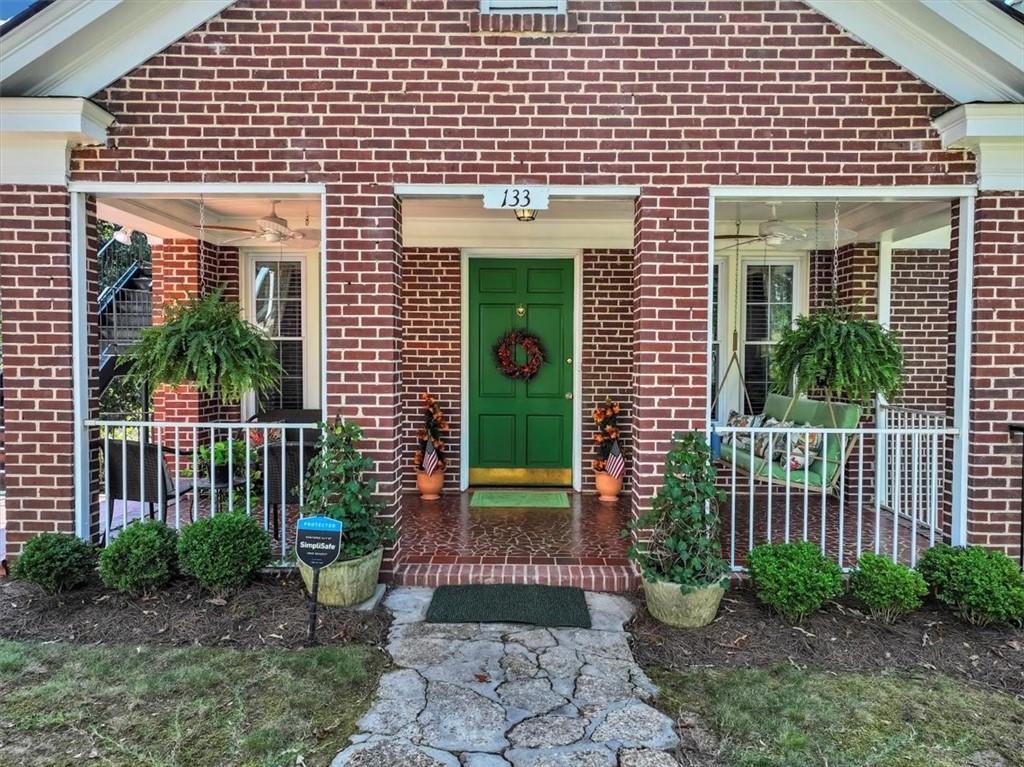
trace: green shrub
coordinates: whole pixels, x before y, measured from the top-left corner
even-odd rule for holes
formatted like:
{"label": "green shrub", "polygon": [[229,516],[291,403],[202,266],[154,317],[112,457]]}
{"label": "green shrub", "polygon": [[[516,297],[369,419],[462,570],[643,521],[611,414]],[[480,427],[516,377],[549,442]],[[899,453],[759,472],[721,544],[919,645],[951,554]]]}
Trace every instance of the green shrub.
{"label": "green shrub", "polygon": [[16,577],[35,583],[50,594],[55,594],[77,587],[87,581],[96,561],[96,550],[92,544],[67,534],[43,533],[27,541],[19,558],[14,565],[12,574]]}
{"label": "green shrub", "polygon": [[182,571],[194,577],[203,587],[219,596],[227,596],[249,583],[260,569],[270,561],[271,554],[269,536],[254,518],[241,513],[229,512],[201,519],[184,528],[178,541],[179,564]]}
{"label": "green shrub", "polygon": [[153,520],[130,524],[100,553],[99,566],[100,577],[106,586],[122,592],[147,594],[167,584],[177,572],[177,533],[162,522]]}
{"label": "green shrub", "polygon": [[824,602],[841,594],[843,589],[842,572],[838,565],[827,559],[816,545],[808,542],[782,544],[763,544],[752,549],[748,557],[749,570],[759,600],[789,620],[797,622],[807,615],[820,609]]}
{"label": "green shrub", "polygon": [[963,620],[978,625],[1024,623],[1024,576],[1014,561],[1002,552],[990,550],[977,546],[965,548],[947,547],[929,558],[930,550],[922,559],[921,568],[939,600],[952,607]]}
{"label": "green shrub", "polygon": [[962,549],[955,548],[945,543],[940,543],[929,549],[924,553],[918,562],[917,569],[931,589],[933,594],[937,594],[948,582],[951,565]]}
{"label": "green shrub", "polygon": [[867,552],[861,555],[858,565],[858,569],[850,575],[850,592],[865,604],[873,616],[878,617],[889,623],[893,622],[900,615],[920,607],[922,597],[928,593],[928,586],[920,573],[905,566],[893,562],[887,557]]}

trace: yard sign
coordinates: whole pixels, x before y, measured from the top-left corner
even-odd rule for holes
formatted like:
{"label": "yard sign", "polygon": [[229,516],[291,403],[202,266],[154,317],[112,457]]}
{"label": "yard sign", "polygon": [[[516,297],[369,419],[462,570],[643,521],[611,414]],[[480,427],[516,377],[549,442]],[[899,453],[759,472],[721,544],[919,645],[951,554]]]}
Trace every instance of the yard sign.
{"label": "yard sign", "polygon": [[319,516],[300,518],[297,523],[296,544],[296,555],[299,561],[311,568],[313,572],[311,593],[312,597],[307,634],[307,643],[312,644],[315,638],[320,569],[331,564],[337,560],[340,554],[340,548],[343,525],[341,521],[326,517]]}

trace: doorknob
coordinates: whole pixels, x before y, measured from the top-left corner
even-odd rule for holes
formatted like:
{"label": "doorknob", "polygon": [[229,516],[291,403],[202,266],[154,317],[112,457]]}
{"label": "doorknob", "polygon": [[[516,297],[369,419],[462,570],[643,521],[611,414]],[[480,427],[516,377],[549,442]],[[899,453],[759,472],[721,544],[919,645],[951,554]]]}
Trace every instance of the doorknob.
{"label": "doorknob", "polygon": [[571,392],[566,392],[564,396],[566,400],[572,400],[573,398],[573,393]]}

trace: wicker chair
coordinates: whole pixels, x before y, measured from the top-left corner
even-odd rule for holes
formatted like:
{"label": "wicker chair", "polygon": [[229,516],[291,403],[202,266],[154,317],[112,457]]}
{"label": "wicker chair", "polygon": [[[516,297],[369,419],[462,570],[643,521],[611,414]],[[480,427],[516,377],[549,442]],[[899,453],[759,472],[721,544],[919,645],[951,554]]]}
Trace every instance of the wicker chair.
{"label": "wicker chair", "polygon": [[[109,482],[107,489],[108,508],[115,500],[140,502],[146,506],[149,518],[153,518],[158,510],[162,519],[166,519],[166,506],[170,502],[194,491],[192,483],[179,481],[176,488],[164,456],[168,453],[176,453],[173,449],[149,443],[141,444],[137,441],[125,440],[123,449],[121,440],[112,443],[106,457]],[[124,516],[127,525],[127,509]]]}

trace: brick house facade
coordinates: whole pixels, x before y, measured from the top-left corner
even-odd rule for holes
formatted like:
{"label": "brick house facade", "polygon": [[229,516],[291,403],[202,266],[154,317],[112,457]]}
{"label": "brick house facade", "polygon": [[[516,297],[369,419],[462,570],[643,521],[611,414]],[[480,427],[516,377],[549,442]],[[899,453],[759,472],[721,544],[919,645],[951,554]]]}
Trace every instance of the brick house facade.
{"label": "brick house facade", "polygon": [[[674,431],[705,428],[708,402],[708,251],[713,187],[821,187],[825,199],[829,188],[972,187],[979,180],[976,158],[964,149],[945,147],[931,120],[958,103],[881,53],[859,42],[800,0],[653,3],[571,0],[567,17],[481,15],[477,0],[325,3],[308,0],[240,0],[88,97],[115,119],[106,145],[73,150],[68,179],[81,190],[109,185],[201,184],[213,195],[219,185],[323,185],[325,410],[362,423],[387,516],[401,521],[400,493],[414,483],[408,460],[419,392],[428,389],[445,399],[459,440],[459,248],[403,246],[403,186],[525,184],[556,187],[635,186],[632,248],[583,249],[583,414],[607,391],[625,402],[631,507],[641,509],[659,485],[663,454]],[[73,202],[67,187],[4,183],[0,192],[7,460],[7,537],[12,554],[36,531],[74,529],[70,247]],[[1024,194],[980,191],[976,198],[974,315],[976,351],[971,364],[967,539],[1015,551],[1020,479],[1006,423],[1024,420],[1024,298],[1017,294],[1024,269]],[[892,320],[909,344],[908,398],[953,413],[950,355],[955,340],[957,220],[949,249],[893,253]],[[847,245],[842,252],[844,298],[877,296],[877,245]],[[827,293],[832,259],[811,261],[811,308]],[[165,241],[161,255],[196,253],[199,245]],[[181,290],[198,272],[185,257],[187,276],[174,281]],[[457,453],[447,482],[456,491]],[[385,570],[401,557],[400,541]]]}

